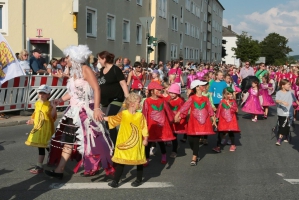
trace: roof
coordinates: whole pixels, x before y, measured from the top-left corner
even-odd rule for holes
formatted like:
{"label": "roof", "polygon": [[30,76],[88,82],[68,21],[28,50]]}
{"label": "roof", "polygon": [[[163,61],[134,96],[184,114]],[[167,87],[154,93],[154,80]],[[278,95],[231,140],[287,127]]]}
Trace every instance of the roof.
{"label": "roof", "polygon": [[222,5],[219,0],[216,0],[222,8],[224,11],[225,9]]}
{"label": "roof", "polygon": [[222,36],[225,37],[236,37],[238,34],[233,31],[227,27],[223,26],[222,27]]}

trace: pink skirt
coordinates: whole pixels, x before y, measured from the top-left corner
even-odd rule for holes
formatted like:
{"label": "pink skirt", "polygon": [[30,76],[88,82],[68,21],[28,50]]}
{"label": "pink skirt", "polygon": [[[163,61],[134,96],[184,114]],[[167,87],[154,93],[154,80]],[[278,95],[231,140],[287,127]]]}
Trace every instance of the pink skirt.
{"label": "pink skirt", "polygon": [[246,101],[244,107],[243,105],[242,111],[253,114],[264,114],[264,113],[263,109],[261,105],[258,97],[254,95],[250,95]]}

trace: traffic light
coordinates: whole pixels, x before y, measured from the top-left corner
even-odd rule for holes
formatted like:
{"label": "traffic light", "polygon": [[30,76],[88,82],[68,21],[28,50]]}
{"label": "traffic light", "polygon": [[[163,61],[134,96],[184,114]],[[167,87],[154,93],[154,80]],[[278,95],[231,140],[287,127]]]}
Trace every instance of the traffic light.
{"label": "traffic light", "polygon": [[153,46],[148,45],[150,46],[147,46],[147,48],[148,54],[149,54],[155,50],[151,47]]}
{"label": "traffic light", "polygon": [[154,44],[153,45],[153,46],[157,46],[157,38],[153,37],[154,36],[149,36],[148,39],[148,45]]}

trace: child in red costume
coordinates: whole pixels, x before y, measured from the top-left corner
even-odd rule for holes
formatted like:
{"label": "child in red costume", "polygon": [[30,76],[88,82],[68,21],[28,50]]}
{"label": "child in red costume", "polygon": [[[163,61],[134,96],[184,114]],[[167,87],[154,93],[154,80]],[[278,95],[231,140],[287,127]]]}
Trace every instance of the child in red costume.
{"label": "child in red costume", "polygon": [[[210,135],[215,134],[213,129],[213,125],[216,126],[216,123],[213,110],[210,102],[208,98],[202,95],[202,92],[205,91],[208,83],[198,80],[194,80],[191,84],[192,93],[190,95],[188,101],[184,103],[184,104],[176,115],[175,118],[175,122],[179,122],[182,118],[186,118],[191,108],[189,121],[187,125],[187,130],[186,130],[188,137],[191,149],[193,150],[193,156],[190,165],[193,166],[197,165],[198,158],[199,144],[199,140],[201,136],[206,135]],[[213,124],[210,119],[212,116]]]}
{"label": "child in red costume", "polygon": [[234,91],[229,87],[224,89],[223,94],[223,98],[220,102],[219,106],[216,113],[216,118],[220,119],[219,120],[218,127],[218,134],[217,147],[213,148],[214,152],[220,153],[221,151],[221,141],[223,137],[223,133],[228,133],[229,137],[230,137],[231,143],[230,151],[235,151],[236,149],[234,138],[234,132],[240,132],[240,131],[237,120],[236,113],[238,111],[238,107],[236,102],[233,97],[233,95]]}
{"label": "child in red costume", "polygon": [[173,114],[170,109],[167,102],[161,97],[161,90],[164,88],[156,82],[151,82],[148,86],[149,93],[147,98],[144,102],[142,112],[146,119],[148,127],[149,133],[149,139],[148,137],[149,144],[146,148],[146,154],[147,162],[144,166],[148,166],[150,147],[152,146],[150,142],[158,142],[161,150],[162,155],[161,164],[167,164],[166,154],[166,150],[164,142],[167,141],[171,141],[175,139],[173,135],[172,129],[170,123],[173,122]]}
{"label": "child in red costume", "polygon": [[[175,115],[180,108],[181,108],[185,101],[184,100],[180,95],[180,86],[177,84],[172,84],[169,89],[169,94],[171,98],[169,102],[171,110],[173,111],[174,115]],[[186,119],[181,119],[180,122],[176,123],[173,124],[174,135],[176,138],[176,139],[172,141],[173,147],[172,152],[170,156],[172,158],[176,158],[177,154],[178,144],[177,138],[177,134],[185,134],[186,132],[186,123],[187,125]]]}

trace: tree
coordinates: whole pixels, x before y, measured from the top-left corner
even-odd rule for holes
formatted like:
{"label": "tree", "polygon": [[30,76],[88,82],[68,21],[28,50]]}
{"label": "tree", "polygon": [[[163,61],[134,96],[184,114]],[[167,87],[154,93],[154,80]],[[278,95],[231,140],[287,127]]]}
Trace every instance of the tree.
{"label": "tree", "polygon": [[266,57],[266,64],[270,64],[281,65],[285,64],[287,62],[288,58],[287,54],[290,52],[292,52],[292,50],[288,45],[287,47],[288,39],[276,33],[270,33],[267,37],[266,36],[262,42],[260,42],[261,54],[262,56]]}
{"label": "tree", "polygon": [[254,63],[259,59],[261,51],[259,44],[260,43],[256,40],[253,40],[252,37],[247,34],[247,32],[242,32],[242,34],[237,36],[237,40],[236,43],[237,47],[233,47],[232,50],[233,51],[234,51],[237,58],[241,59],[242,62],[248,61],[253,64]]}

